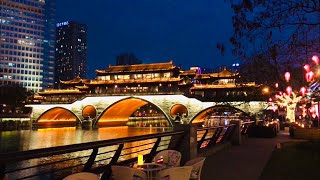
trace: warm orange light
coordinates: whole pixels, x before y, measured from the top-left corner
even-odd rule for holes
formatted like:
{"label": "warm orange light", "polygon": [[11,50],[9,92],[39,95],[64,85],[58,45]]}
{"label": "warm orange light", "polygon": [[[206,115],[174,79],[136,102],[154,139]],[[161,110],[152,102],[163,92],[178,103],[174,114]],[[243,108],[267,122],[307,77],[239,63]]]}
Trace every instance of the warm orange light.
{"label": "warm orange light", "polygon": [[138,154],[138,165],[143,165],[144,163],[143,159],[143,155],[142,154]]}
{"label": "warm orange light", "polygon": [[269,93],[269,89],[270,88],[267,87],[263,88],[263,92],[264,94],[268,94]]}

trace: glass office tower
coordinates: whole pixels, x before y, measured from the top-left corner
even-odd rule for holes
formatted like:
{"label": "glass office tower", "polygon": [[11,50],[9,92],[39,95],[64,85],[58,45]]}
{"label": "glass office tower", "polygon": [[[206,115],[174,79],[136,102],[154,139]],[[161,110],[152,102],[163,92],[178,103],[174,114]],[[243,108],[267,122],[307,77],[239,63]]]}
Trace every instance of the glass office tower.
{"label": "glass office tower", "polygon": [[55,57],[56,61],[55,65],[55,87],[60,88],[59,83],[60,85],[60,80],[70,80],[74,79],[78,77],[82,78],[86,78],[87,56],[87,25],[72,21],[66,21],[64,22],[57,23],[56,36],[56,50]]}
{"label": "glass office tower", "polygon": [[[46,83],[43,83],[47,73],[50,74],[54,73],[54,69],[50,68],[50,60],[46,57],[49,57],[50,49],[54,50],[54,46],[46,47],[45,42],[52,42],[52,37],[46,39],[45,36],[50,37],[47,34],[49,27],[47,22],[51,22],[55,20],[49,17],[49,15],[54,17],[55,8],[54,1],[56,0],[1,0],[0,3],[0,85],[13,85],[15,84],[20,85],[36,92],[42,89]],[[48,7],[53,8],[48,15],[49,10],[45,9]],[[53,78],[51,79],[51,84],[53,84]],[[49,5],[47,4],[53,2],[53,4]]]}

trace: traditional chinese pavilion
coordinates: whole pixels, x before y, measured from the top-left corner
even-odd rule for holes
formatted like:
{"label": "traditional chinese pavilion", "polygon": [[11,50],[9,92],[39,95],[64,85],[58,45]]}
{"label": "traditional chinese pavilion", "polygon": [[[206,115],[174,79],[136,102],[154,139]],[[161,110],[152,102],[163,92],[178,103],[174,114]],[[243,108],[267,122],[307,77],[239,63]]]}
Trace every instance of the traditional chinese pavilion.
{"label": "traditional chinese pavilion", "polygon": [[230,71],[225,68],[220,72],[208,74],[201,74],[201,70],[198,68],[192,68],[189,70],[181,70],[180,67],[174,65],[172,61],[169,62],[144,64],[108,66],[107,70],[96,70],[96,77],[94,80],[82,79],[80,77],[67,81],[60,81],[63,89],[51,90],[47,90],[43,92],[39,92],[39,95],[44,96],[47,102],[71,102],[88,95],[92,96],[99,95],[110,95],[161,94],[183,94],[190,97],[195,97],[201,100],[218,101],[227,99],[231,101],[242,100],[248,96],[261,97],[261,92],[260,85],[256,85],[255,83],[239,83],[235,81],[239,78],[239,74]]}

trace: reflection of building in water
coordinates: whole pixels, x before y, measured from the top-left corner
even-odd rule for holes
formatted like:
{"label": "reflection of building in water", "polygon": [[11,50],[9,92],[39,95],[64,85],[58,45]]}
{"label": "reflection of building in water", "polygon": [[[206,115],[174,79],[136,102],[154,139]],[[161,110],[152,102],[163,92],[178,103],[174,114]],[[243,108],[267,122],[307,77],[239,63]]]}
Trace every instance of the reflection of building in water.
{"label": "reflection of building in water", "polygon": [[137,127],[170,127],[169,121],[168,121],[166,117],[156,106],[149,103],[149,104],[143,106],[138,109],[129,117],[129,121],[127,123],[128,126]]}
{"label": "reflection of building in water", "polygon": [[250,119],[250,117],[248,115],[241,111],[231,107],[225,106],[227,107],[213,107],[203,112],[204,115],[199,119],[194,120],[193,122],[199,125],[201,125],[205,127],[220,126],[222,126],[230,124],[230,121],[235,120],[245,121],[249,121]]}

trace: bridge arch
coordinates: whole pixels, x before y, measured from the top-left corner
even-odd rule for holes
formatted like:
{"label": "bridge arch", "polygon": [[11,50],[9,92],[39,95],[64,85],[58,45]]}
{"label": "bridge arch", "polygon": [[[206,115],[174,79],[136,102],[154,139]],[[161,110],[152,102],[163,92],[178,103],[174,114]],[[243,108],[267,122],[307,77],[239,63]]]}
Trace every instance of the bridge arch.
{"label": "bridge arch", "polygon": [[198,113],[192,118],[191,119],[189,122],[189,124],[192,123],[198,124],[199,123],[203,123],[205,118],[210,115],[211,111],[212,111],[216,109],[222,108],[231,109],[231,110],[243,113],[244,116],[249,117],[250,117],[250,115],[244,111],[238,108],[228,105],[213,105],[215,106],[211,106],[204,109]]}
{"label": "bridge arch", "polygon": [[170,115],[173,119],[174,118],[178,115],[181,116],[185,115],[183,116],[187,117],[189,113],[189,112],[187,108],[188,107],[186,107],[182,104],[175,104],[171,106],[170,111]]}
{"label": "bridge arch", "polygon": [[36,121],[34,122],[39,126],[76,126],[77,122],[78,122],[82,123],[79,117],[70,110],[63,107],[55,107],[50,109],[49,109],[40,115]]}
{"label": "bridge arch", "polygon": [[150,104],[156,107],[165,117],[171,126],[173,126],[173,125],[168,116],[161,107],[147,100],[141,98],[135,97],[128,97],[115,102],[107,107],[104,111],[100,114],[95,123],[96,126],[118,126],[125,125],[128,121],[130,116],[137,110],[141,107],[145,105]]}
{"label": "bridge arch", "polygon": [[97,116],[97,112],[96,108],[92,105],[86,105],[82,110],[82,116],[83,118],[87,118],[88,117],[92,119],[96,117]]}

